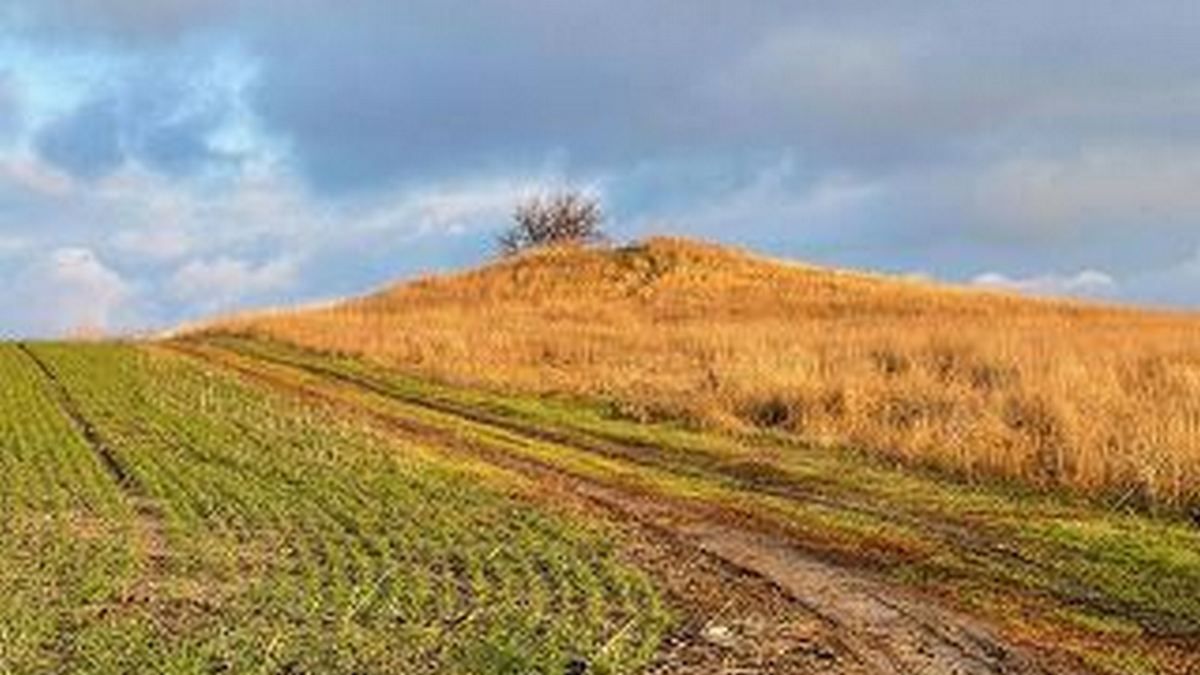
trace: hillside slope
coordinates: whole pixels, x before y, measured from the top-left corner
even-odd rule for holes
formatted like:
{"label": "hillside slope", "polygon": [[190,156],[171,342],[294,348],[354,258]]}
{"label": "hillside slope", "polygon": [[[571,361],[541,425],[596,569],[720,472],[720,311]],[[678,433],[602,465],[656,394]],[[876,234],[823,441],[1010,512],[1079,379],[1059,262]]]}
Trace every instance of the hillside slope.
{"label": "hillside slope", "polygon": [[1194,507],[1200,493],[1200,318],[1019,297],[800,265],[685,240],[657,239],[618,249],[541,251],[464,273],[401,284],[369,296],[318,309],[251,315],[219,322],[208,330],[254,333],[321,349],[367,356],[379,362],[454,383],[539,392],[559,392],[611,399],[624,414],[641,417],[682,416],[722,427],[764,426],[974,476],[1001,476],[1106,495],[1116,503]]}

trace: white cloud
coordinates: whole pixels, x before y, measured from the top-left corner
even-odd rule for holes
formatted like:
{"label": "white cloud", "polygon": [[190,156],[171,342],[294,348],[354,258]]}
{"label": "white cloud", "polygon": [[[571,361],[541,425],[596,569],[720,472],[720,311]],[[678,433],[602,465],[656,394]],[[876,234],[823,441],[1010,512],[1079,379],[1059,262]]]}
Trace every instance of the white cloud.
{"label": "white cloud", "polygon": [[28,155],[15,154],[0,157],[0,187],[22,192],[26,194],[27,198],[52,200],[65,198],[72,194],[75,185],[69,176]]}
{"label": "white cloud", "polygon": [[66,247],[54,250],[28,267],[18,278],[14,289],[16,298],[9,298],[2,312],[8,319],[5,323],[38,334],[62,335],[76,331],[107,331],[120,329],[128,325],[132,311],[133,289],[118,273],[105,265],[91,249],[79,247]]}
{"label": "white cloud", "polygon": [[978,275],[970,281],[973,285],[1034,295],[1059,296],[1107,296],[1117,289],[1117,282],[1108,274],[1100,271],[1088,269],[1072,275],[1050,274],[1021,278],[1014,278],[994,271]]}
{"label": "white cloud", "polygon": [[547,189],[552,189],[558,181],[551,179],[504,179],[472,180],[387,194],[368,206],[359,214],[357,228],[369,230],[396,230],[407,231],[415,235],[444,234],[456,235],[490,226],[507,219],[514,206],[519,200]]}
{"label": "white cloud", "polygon": [[238,256],[238,250],[272,248],[280,255],[299,256],[333,244],[345,244],[391,234],[401,238],[456,235],[489,230],[506,221],[514,204],[522,197],[558,183],[554,178],[478,178],[381,192],[357,198],[326,202],[316,198],[289,172],[276,168],[209,185],[166,177],[133,165],[102,179],[87,194],[78,194],[78,212],[88,214],[89,222],[118,230],[107,239],[118,251],[156,262],[175,260],[187,256],[212,258],[224,255]]}
{"label": "white cloud", "polygon": [[0,157],[0,197],[10,197],[12,227],[30,241],[81,241],[100,251],[109,251],[141,261],[160,262],[191,256],[213,256],[267,239],[300,239],[327,224],[325,207],[307,197],[302,187],[285,175],[223,177],[210,180],[176,178],[156,173],[134,163],[84,187],[34,158]]}
{"label": "white cloud", "polygon": [[287,288],[296,281],[298,266],[295,260],[286,258],[270,261],[257,266],[244,260],[223,256],[210,260],[193,260],[175,272],[169,283],[170,292],[180,300],[197,306],[204,311],[213,311],[230,308],[240,301]]}
{"label": "white cloud", "polygon": [[[9,266],[0,270],[0,281],[17,271],[21,255],[81,245],[127,273],[126,285],[139,288],[136,317],[159,326],[250,303],[287,301],[371,288],[409,271],[446,264],[450,256],[436,258],[439,242],[454,239],[459,251],[468,250],[506,222],[515,201],[532,192],[562,182],[550,176],[478,177],[391,189],[335,200],[325,200],[313,194],[286,166],[257,164],[231,176],[183,177],[159,174],[135,161],[100,179],[83,185],[29,154],[0,155],[0,199],[8,208],[0,218],[0,256]],[[11,331],[45,334],[47,322],[24,304],[13,301],[0,308],[0,326]],[[312,264],[317,281],[296,275],[300,262]],[[414,245],[435,254],[413,259]]]}

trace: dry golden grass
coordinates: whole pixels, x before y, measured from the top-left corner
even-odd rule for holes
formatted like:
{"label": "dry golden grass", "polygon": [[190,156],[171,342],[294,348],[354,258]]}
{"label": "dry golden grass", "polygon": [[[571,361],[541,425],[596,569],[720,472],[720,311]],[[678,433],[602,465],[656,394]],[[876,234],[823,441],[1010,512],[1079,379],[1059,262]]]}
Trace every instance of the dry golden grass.
{"label": "dry golden grass", "polygon": [[660,239],[618,250],[544,250],[455,276],[421,280],[331,307],[230,318],[215,328],[265,335],[318,348],[360,355],[445,381],[498,388],[597,395],[619,401],[633,415],[687,415],[710,424],[777,426],[817,440],[841,443],[972,476],[1000,476],[1080,490],[1123,502],[1194,508],[1200,501],[1200,317],[1032,299],[789,264],[683,240]]}

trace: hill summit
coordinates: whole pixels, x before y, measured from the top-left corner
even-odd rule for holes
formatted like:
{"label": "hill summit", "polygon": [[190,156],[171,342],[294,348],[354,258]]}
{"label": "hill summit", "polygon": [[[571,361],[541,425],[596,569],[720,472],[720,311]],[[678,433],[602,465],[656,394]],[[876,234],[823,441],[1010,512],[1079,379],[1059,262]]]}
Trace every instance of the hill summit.
{"label": "hill summit", "polygon": [[359,310],[397,312],[413,305],[436,305],[466,301],[478,308],[480,303],[513,302],[555,307],[579,302],[603,304],[587,309],[602,312],[630,309],[659,318],[683,319],[695,312],[705,318],[763,316],[778,317],[826,316],[857,311],[879,314],[913,314],[949,309],[971,313],[989,310],[1078,313],[1082,306],[1064,302],[1037,302],[993,292],[942,285],[906,278],[840,270],[763,257],[739,249],[682,238],[657,237],[619,248],[572,247],[537,249],[463,273],[399,283],[383,291],[347,304]]}
{"label": "hill summit", "polygon": [[503,259],[471,271],[401,283],[364,297],[313,309],[251,315],[219,322],[208,330],[249,333],[325,350],[364,356],[390,367],[452,383],[602,399],[629,416],[679,418],[726,428],[770,427],[812,440],[840,444],[965,474],[1018,477],[1041,484],[1175,503],[1198,501],[1190,486],[1200,485],[1200,322],[1190,316],[1039,299],[785,262],[715,245],[669,237],[621,247],[548,249]]}

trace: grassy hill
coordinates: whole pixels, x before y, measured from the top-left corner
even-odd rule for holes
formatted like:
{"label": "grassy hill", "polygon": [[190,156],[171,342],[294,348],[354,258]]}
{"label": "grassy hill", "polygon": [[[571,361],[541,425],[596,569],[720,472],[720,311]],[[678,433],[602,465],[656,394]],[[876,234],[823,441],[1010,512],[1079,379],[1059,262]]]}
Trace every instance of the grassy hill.
{"label": "grassy hill", "polygon": [[[480,379],[498,388],[562,389],[594,396],[547,396],[447,385],[366,359],[217,331],[165,340],[118,343],[0,343],[0,672],[161,673],[644,673],[686,675],[723,671],[792,673],[1182,674],[1200,669],[1200,530],[1190,522],[987,482],[966,483],[861,453],[805,442],[789,400],[765,389],[747,410],[719,397],[733,386],[723,378],[688,401],[688,388],[670,389],[672,372],[644,369],[653,387],[604,393],[567,368],[558,382],[516,378],[516,364]],[[594,306],[647,312],[614,290],[627,276],[579,289],[568,277],[627,257],[642,266],[646,251],[556,252],[506,262],[474,277],[505,276],[526,266],[561,284],[581,333],[608,327],[581,310],[588,293],[611,295]],[[698,347],[670,345],[644,316],[610,332],[647,346],[629,354],[625,368]],[[359,339],[400,323],[383,309],[398,301],[385,294],[336,311],[385,324],[345,323]],[[523,320],[549,344],[570,345],[545,309],[533,306]],[[483,306],[512,313],[531,283],[521,277]],[[698,429],[693,422],[638,420],[657,408],[745,431]],[[923,287],[799,269],[866,288],[921,291]],[[420,295],[463,282],[449,278],[395,291]],[[491,334],[454,343],[481,360]],[[701,255],[703,248],[656,242],[649,248]],[[703,348],[702,304],[687,313]],[[725,329],[735,338],[738,308],[726,302]],[[494,360],[515,364],[537,356],[515,350]],[[737,363],[735,351],[717,360],[719,378]],[[274,317],[296,327],[322,313]],[[464,295],[456,311],[468,323],[471,300]],[[674,272],[659,270],[646,286],[662,285]],[[443,378],[467,377],[446,361]],[[995,297],[1032,313],[1038,305]]]}
{"label": "grassy hill", "polygon": [[654,239],[623,248],[547,250],[503,260],[470,272],[403,283],[372,295],[317,309],[251,315],[220,321],[209,330],[254,333],[328,351],[357,355],[445,382],[504,390],[578,395],[606,400],[633,418],[684,418],[719,428],[769,427],[814,440],[861,449],[971,477],[1002,477],[1101,496],[1115,504],[1193,508],[1200,502],[1200,317],[1023,297],[801,265],[691,241]]}

